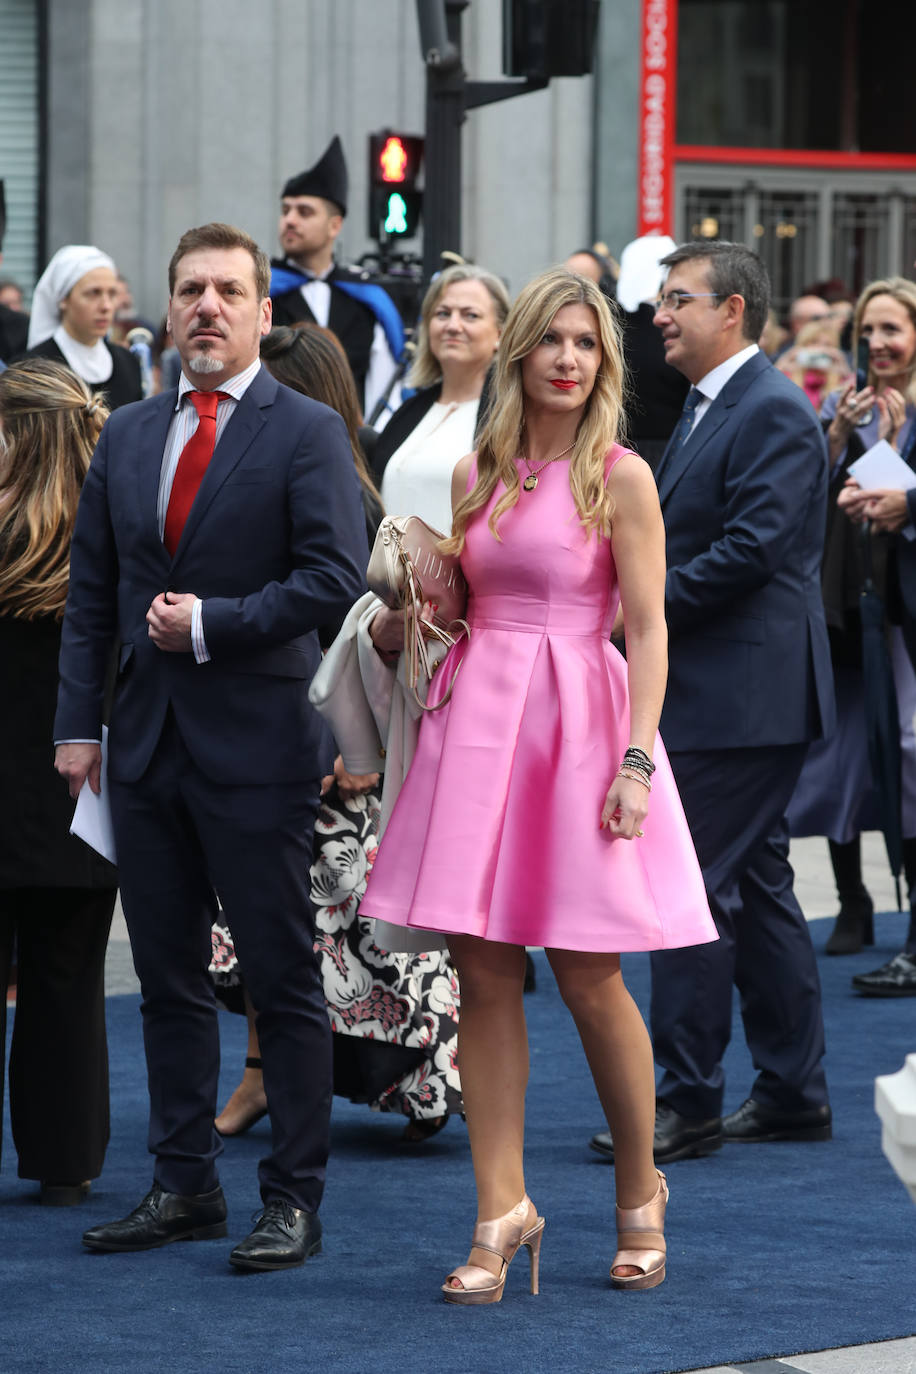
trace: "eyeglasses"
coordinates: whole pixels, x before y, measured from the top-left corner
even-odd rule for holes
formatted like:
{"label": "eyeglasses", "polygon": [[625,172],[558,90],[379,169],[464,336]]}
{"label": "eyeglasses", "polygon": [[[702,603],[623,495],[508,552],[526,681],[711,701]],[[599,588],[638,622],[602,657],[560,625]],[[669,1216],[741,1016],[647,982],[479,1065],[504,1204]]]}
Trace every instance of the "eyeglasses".
{"label": "eyeglasses", "polygon": [[724,299],[723,293],[691,293],[679,290],[673,290],[659,295],[655,302],[656,313],[665,310],[671,312],[677,312],[687,301],[704,298]]}

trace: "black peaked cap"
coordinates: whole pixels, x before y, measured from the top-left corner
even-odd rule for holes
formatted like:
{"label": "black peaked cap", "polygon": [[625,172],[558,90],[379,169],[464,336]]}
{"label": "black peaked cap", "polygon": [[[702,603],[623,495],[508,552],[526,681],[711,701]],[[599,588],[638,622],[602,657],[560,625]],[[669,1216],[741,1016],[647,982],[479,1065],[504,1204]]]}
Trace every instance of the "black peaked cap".
{"label": "black peaked cap", "polygon": [[346,162],[339,136],[335,135],[322,157],[310,168],[289,179],[283,187],[281,197],[296,196],[317,196],[333,202],[344,216],[347,212],[348,178]]}

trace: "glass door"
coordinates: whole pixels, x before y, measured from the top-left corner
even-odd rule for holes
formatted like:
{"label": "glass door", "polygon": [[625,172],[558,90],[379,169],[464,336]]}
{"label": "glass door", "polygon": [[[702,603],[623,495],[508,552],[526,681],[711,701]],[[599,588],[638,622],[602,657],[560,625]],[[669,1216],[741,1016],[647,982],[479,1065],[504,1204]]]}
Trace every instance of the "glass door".
{"label": "glass door", "polygon": [[814,169],[681,163],[675,170],[676,236],[679,242],[691,238],[729,239],[748,244],[761,255],[771,277],[774,309],[784,316],[791,301],[814,282],[839,279],[853,296],[869,281],[887,275],[913,276],[916,257],[916,174],[827,171]]}

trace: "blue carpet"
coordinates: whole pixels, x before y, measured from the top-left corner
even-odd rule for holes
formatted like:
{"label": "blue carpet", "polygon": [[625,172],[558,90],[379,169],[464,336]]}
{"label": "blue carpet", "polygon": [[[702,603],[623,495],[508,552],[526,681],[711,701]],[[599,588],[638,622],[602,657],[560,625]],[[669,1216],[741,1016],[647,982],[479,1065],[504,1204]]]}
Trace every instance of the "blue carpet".
{"label": "blue carpet", "polygon": [[[821,960],[835,1125],[831,1144],[728,1147],[709,1159],[669,1165],[669,1277],[661,1288],[647,1293],[615,1293],[606,1281],[613,1250],[612,1170],[585,1147],[601,1116],[583,1057],[542,955],[537,955],[539,990],[526,1000],[533,1049],[527,1162],[529,1190],[547,1218],[539,1298],[527,1295],[525,1255],[512,1266],[503,1303],[483,1309],[461,1309],[439,1302],[438,1286],[450,1266],[464,1260],[475,1209],[466,1130],[457,1120],[419,1152],[407,1154],[397,1144],[402,1121],[335,1101],[332,1162],[325,1204],[326,1252],[301,1270],[245,1276],[231,1272],[225,1258],[258,1204],[254,1168],[270,1132],[266,1120],[226,1148],[220,1169],[230,1208],[228,1241],[176,1245],[141,1255],[95,1255],[79,1246],[84,1227],[130,1211],[147,1188],[152,1171],[145,1150],[146,1106],[139,1015],[135,997],[108,1000],[114,1133],[104,1174],[84,1207],[56,1211],[37,1206],[33,1185],[17,1179],[7,1121],[0,1191],[0,1371],[107,1371],[250,1374],[289,1370],[385,1374],[513,1374],[517,1371],[650,1374],[913,1335],[913,1207],[880,1151],[880,1128],[872,1109],[874,1075],[896,1071],[916,1045],[914,1000],[866,1001],[850,995],[849,976],[884,962],[903,942],[903,918],[888,915],[879,919],[879,946],[857,957]],[[746,1097],[752,1070],[737,1024],[727,1062],[729,1111]],[[244,1054],[242,1018],[225,1016],[223,1087],[229,1093]],[[647,958],[627,956],[627,980],[644,1007],[648,994]],[[822,947],[830,922],[814,923],[815,944]]]}

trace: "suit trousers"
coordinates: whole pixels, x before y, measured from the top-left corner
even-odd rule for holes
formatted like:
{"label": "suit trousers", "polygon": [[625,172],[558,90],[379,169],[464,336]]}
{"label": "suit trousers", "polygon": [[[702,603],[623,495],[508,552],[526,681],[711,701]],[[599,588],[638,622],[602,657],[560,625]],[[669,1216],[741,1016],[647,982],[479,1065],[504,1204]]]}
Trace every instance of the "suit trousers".
{"label": "suit trousers", "polygon": [[149,1150],[155,1157],[154,1179],[167,1191],[193,1196],[216,1187],[220,1139],[215,1130],[219,1061],[217,1004],[208,968],[218,893],[254,1005],[273,1135],[271,1153],[258,1165],[262,1200],[281,1199],[309,1212],[317,1212],[325,1181],[331,1100],[331,1035],[313,943],[314,925],[307,884],[320,781],[231,786],[212,781],[196,767],[170,711],[149,767],[136,783],[110,782],[123,905],[142,993],[142,1014],[150,1099]]}
{"label": "suit trousers", "polygon": [[788,860],[788,830],[784,817],[808,748],[803,744],[764,748],[671,752],[670,759],[703,874],[719,940],[706,945],[652,953],[651,1025],[656,1062],[664,1069],[657,1095],[683,1116],[707,1119],[721,1115],[724,1089],[723,1056],[731,1036],[733,983],[739,990],[745,1035],[757,1073],[750,1095],[764,1106],[789,1111],[824,1105],[828,1099],[822,1059],[825,1050],[819,977],[810,933],[793,891],[793,873]]}
{"label": "suit trousers", "polygon": [[100,1175],[109,1138],[109,1087],[104,995],[105,957],[116,893],[114,889],[41,887],[0,890],[0,1100],[2,1104],[6,993],[15,939],[18,952],[17,1000],[10,1051],[10,1117],[21,1177],[60,1183],[78,1183]]}

